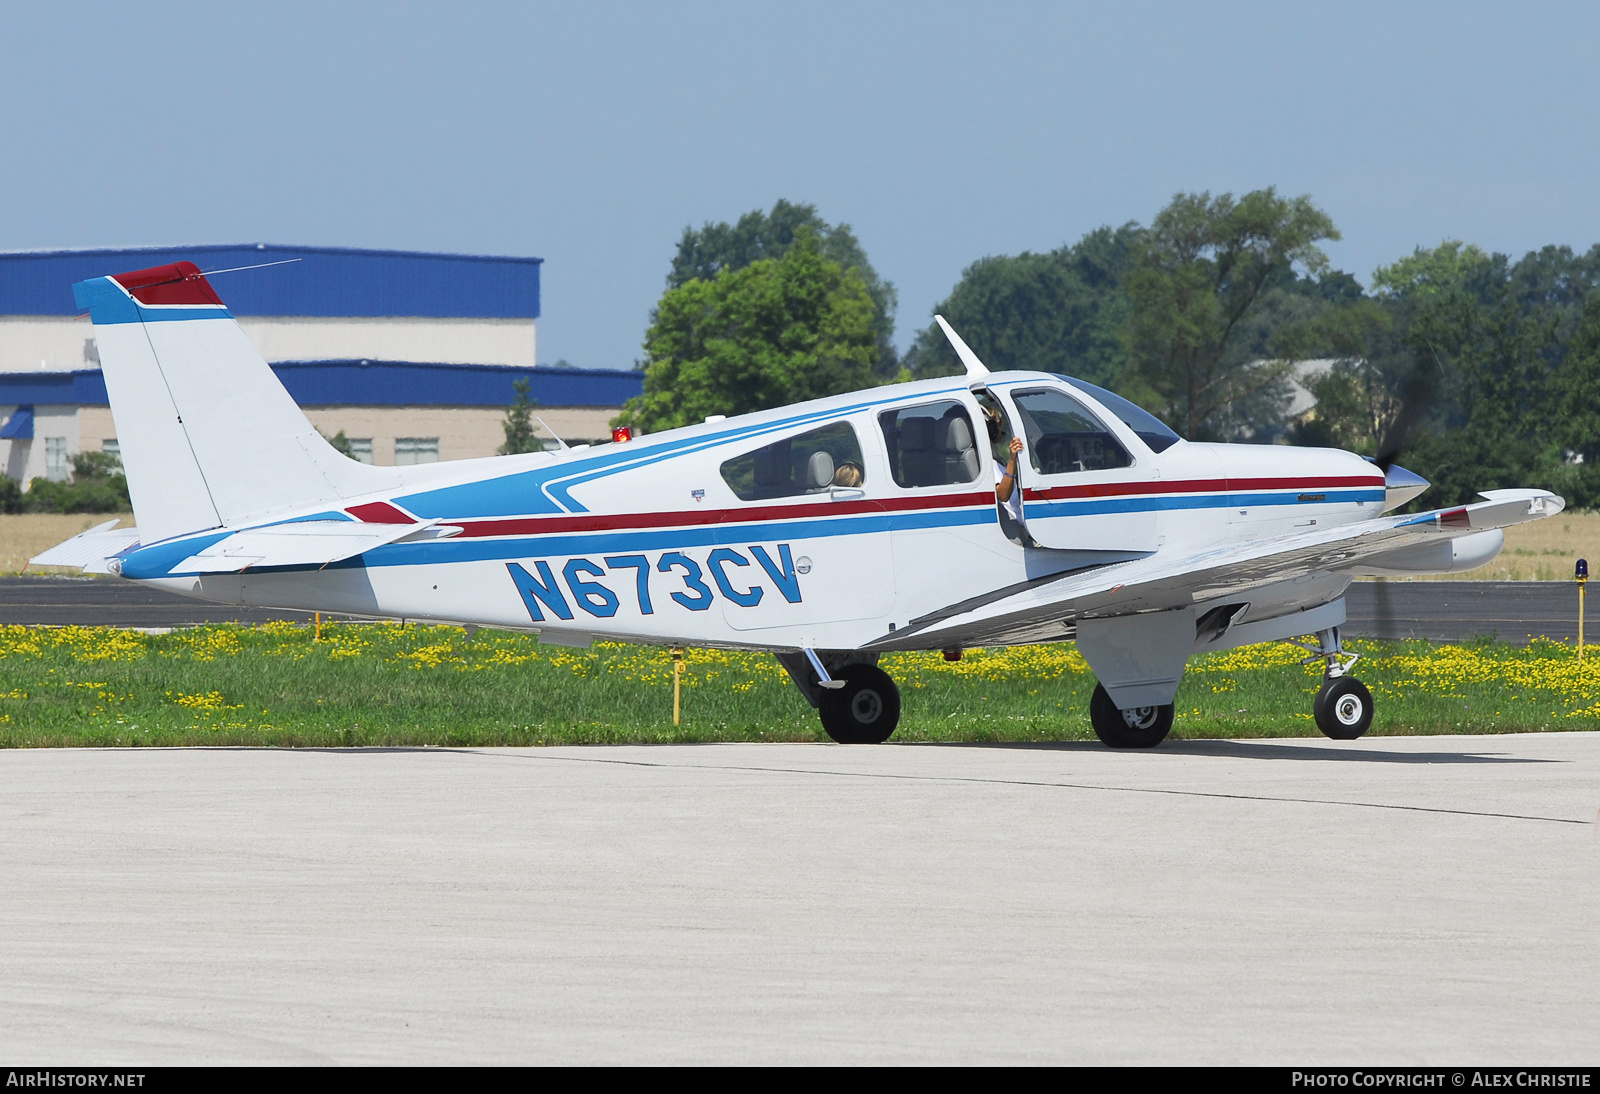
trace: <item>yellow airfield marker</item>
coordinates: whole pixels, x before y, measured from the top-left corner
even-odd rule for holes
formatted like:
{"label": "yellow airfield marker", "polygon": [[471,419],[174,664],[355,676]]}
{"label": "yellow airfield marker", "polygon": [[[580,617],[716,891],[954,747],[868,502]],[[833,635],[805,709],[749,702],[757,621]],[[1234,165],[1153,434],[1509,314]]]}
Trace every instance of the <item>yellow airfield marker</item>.
{"label": "yellow airfield marker", "polygon": [[673,699],[673,723],[675,727],[681,725],[681,683],[683,674],[685,670],[684,656],[685,650],[680,647],[672,647],[670,653],[673,663],[674,680]]}
{"label": "yellow airfield marker", "polygon": [[1583,660],[1585,592],[1588,573],[1587,559],[1579,558],[1575,566],[1575,580],[1578,586],[1579,598],[1577,642],[1577,653],[1579,661]]}

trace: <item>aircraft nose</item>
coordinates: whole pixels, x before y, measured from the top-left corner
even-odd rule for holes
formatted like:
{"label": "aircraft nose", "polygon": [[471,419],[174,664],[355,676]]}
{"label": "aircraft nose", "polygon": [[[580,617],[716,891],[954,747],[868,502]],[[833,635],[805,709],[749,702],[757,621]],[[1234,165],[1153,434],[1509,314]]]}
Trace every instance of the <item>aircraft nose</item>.
{"label": "aircraft nose", "polygon": [[1387,512],[1402,505],[1424,492],[1431,484],[1424,478],[1396,464],[1391,464],[1385,474],[1385,500],[1384,511]]}

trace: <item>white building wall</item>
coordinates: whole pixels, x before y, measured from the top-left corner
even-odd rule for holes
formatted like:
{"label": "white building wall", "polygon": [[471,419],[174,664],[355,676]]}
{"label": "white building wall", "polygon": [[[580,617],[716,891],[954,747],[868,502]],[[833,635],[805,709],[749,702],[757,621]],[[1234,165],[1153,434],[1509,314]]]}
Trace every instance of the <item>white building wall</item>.
{"label": "white building wall", "polygon": [[[80,450],[80,436],[79,407],[74,405],[37,405],[34,412],[34,435],[32,439],[0,440],[0,466],[7,475],[26,486],[36,477],[46,477],[47,441],[52,438],[64,439],[66,452],[69,457]],[[0,420],[8,419],[17,408],[13,405],[0,406]]]}
{"label": "white building wall", "polygon": [[[505,408],[481,407],[374,407],[342,406],[302,408],[315,428],[330,438],[342,430],[348,439],[371,439],[374,464],[387,465],[395,464],[395,441],[397,437],[437,438],[440,461],[493,456],[504,441]],[[567,443],[591,443],[610,440],[609,420],[617,414],[619,408],[539,407],[535,413]],[[550,434],[535,421],[536,434],[543,440],[550,440]]]}
{"label": "white building wall", "polygon": [[79,321],[72,317],[0,316],[0,372],[68,371],[98,366],[98,357],[93,345],[93,327],[87,318]]}
{"label": "white building wall", "polygon": [[[440,461],[493,456],[504,440],[505,409],[490,407],[440,407],[418,406],[386,407],[335,406],[302,408],[313,425],[329,438],[343,430],[347,438],[371,440],[374,464],[394,465],[396,438],[404,437],[437,440]],[[0,471],[26,485],[35,477],[46,477],[46,437],[65,438],[68,457],[82,450],[102,451],[106,441],[117,438],[116,426],[109,406],[39,406],[35,408],[34,440],[0,441]],[[594,407],[541,407],[535,412],[567,443],[594,443],[610,440],[609,420],[617,414],[618,408]],[[9,417],[15,406],[0,406],[0,422]],[[550,434],[535,422],[539,438],[550,442]]]}
{"label": "white building wall", "polygon": [[[267,361],[355,359],[504,365],[531,368],[536,364],[536,322],[531,319],[501,319],[245,317],[238,322]],[[64,316],[0,316],[0,372],[67,371],[98,366],[98,355],[93,342],[93,328],[87,319]]]}
{"label": "white building wall", "polygon": [[242,329],[267,361],[368,359],[372,360],[504,365],[531,368],[536,364],[536,333],[534,319],[339,318],[245,318],[238,320]]}

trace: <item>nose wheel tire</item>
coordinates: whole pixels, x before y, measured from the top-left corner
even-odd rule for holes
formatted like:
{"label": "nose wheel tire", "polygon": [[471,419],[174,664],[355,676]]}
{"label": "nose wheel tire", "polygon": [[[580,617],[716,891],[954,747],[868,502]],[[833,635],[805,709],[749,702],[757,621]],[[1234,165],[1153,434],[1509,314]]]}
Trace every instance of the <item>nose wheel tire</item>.
{"label": "nose wheel tire", "polygon": [[1359,681],[1349,676],[1326,679],[1314,702],[1314,718],[1320,730],[1329,738],[1340,740],[1351,740],[1361,737],[1370,727],[1374,711],[1373,700],[1369,690]]}
{"label": "nose wheel tire", "polygon": [[824,730],[833,741],[843,744],[874,744],[886,742],[898,724],[901,708],[898,689],[888,674],[873,666],[862,664],[845,665],[834,677],[844,681],[844,687],[833,689],[822,688],[819,712]]}
{"label": "nose wheel tire", "polygon": [[1156,746],[1168,735],[1174,719],[1174,706],[1170,704],[1135,708],[1124,710],[1118,708],[1102,685],[1097,683],[1090,705],[1091,724],[1098,738],[1111,748],[1148,748]]}

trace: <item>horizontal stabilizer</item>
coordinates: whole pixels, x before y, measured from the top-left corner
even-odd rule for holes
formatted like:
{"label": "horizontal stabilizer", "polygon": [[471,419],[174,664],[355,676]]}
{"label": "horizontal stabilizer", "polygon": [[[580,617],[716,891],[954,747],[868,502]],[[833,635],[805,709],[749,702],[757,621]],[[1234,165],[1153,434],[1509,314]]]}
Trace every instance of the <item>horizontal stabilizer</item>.
{"label": "horizontal stabilizer", "polygon": [[378,524],[331,520],[290,522],[247,530],[232,534],[173,566],[173,573],[214,573],[237,572],[253,567],[324,566],[360,555],[381,546],[409,539],[440,538],[458,533],[460,528],[439,526],[436,521],[422,524]]}
{"label": "horizontal stabilizer", "polygon": [[106,560],[137,544],[141,538],[137,528],[115,529],[119,521],[112,519],[86,531],[29,559],[29,565],[75,567],[89,573],[109,573]]}

